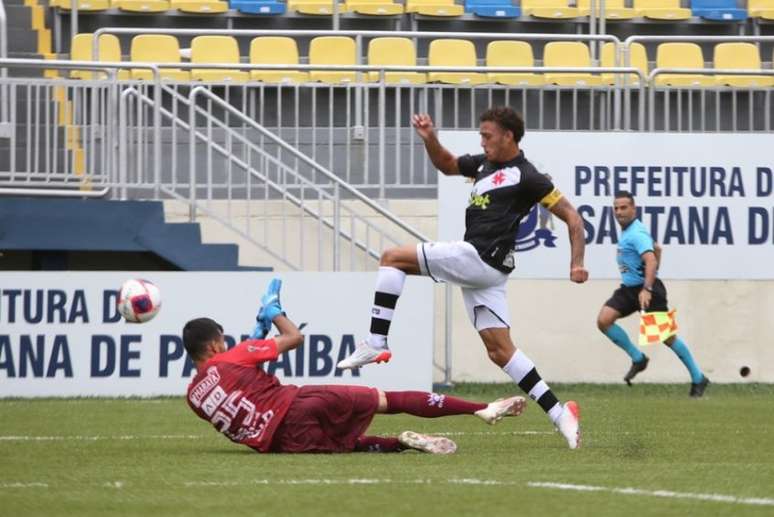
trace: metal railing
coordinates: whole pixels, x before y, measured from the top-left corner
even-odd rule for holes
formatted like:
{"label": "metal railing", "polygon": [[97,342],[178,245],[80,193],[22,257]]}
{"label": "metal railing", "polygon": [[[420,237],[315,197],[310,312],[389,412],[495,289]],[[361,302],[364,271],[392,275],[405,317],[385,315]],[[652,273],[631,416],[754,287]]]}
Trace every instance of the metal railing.
{"label": "metal railing", "polygon": [[[6,11],[3,0],[0,0],[0,59],[6,59],[8,56],[8,28]],[[0,90],[0,138],[6,136],[10,130],[8,126],[9,118],[8,92],[4,85]],[[0,81],[4,81],[7,76],[7,69],[0,67]]]}
{"label": "metal railing", "polygon": [[[763,131],[768,132],[772,130],[772,89],[768,87],[732,87],[719,84],[713,87],[705,85],[697,87],[658,84],[658,77],[665,74],[725,76],[771,76],[771,69],[753,70],[703,68],[699,69],[657,69],[650,71],[648,82],[648,131]],[[679,42],[686,43],[733,43],[744,42],[757,44],[774,42],[774,36],[630,36],[621,45],[624,66],[631,65],[631,47],[633,43]]]}

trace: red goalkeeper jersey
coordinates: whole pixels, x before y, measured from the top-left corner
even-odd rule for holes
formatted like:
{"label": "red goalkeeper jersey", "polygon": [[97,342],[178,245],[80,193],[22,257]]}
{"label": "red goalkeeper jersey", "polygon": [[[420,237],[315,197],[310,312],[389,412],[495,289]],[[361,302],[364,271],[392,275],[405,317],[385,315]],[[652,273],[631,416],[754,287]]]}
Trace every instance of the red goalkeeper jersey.
{"label": "red goalkeeper jersey", "polygon": [[218,354],[210,359],[191,381],[187,393],[188,404],[199,417],[208,421],[231,440],[262,452],[268,451],[275,431],[287,412],[299,389],[293,385],[281,385],[277,378],[264,372],[258,364],[276,359],[278,355],[276,341],[271,340],[246,340],[225,353]]}

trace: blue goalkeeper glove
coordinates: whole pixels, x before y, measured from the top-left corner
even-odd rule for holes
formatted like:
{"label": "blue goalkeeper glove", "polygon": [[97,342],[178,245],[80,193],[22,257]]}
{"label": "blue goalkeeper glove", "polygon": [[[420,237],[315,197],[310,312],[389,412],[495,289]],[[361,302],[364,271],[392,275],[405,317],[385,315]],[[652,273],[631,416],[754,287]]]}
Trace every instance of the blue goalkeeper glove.
{"label": "blue goalkeeper glove", "polygon": [[269,284],[266,293],[262,296],[261,301],[262,305],[257,315],[256,320],[257,323],[253,333],[254,338],[263,339],[268,333],[272,326],[273,320],[279,315],[285,314],[281,306],[280,299],[280,292],[282,281],[278,278],[274,278]]}

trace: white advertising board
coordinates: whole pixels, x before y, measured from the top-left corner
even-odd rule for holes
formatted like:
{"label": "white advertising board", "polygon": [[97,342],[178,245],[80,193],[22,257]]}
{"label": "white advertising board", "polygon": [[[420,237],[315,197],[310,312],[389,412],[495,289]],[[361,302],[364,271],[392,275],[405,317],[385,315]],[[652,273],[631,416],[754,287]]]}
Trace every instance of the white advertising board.
{"label": "white advertising board", "polygon": [[[222,324],[229,344],[240,342],[252,330],[262,294],[273,273],[214,273],[158,272],[131,273],[11,272],[0,274],[0,397],[75,396],[138,396],[183,395],[194,370],[182,346],[181,331],[187,320],[207,315]],[[298,324],[306,323],[304,345],[264,367],[287,384],[356,384],[396,390],[430,390],[432,382],[433,298],[432,283],[420,278],[408,278],[390,333],[393,360],[385,365],[363,367],[358,371],[335,369],[336,362],[350,353],[369,328],[375,273],[283,273],[282,304],[289,317]],[[142,324],[125,323],[116,313],[117,289],[127,278],[145,278],[159,286],[163,299],[161,312],[152,321]]]}
{"label": "white advertising board", "polygon": [[[614,192],[622,190],[632,192],[641,211],[641,219],[665,250],[659,274],[662,278],[687,279],[774,279],[774,156],[771,152],[772,136],[760,134],[710,134],[542,132],[529,131],[521,144],[527,158],[542,172],[550,175],[554,183],[576,207],[584,220],[587,241],[585,262],[592,278],[618,278],[615,248],[620,230],[613,216],[612,205]],[[536,208],[522,223],[518,239],[517,267],[513,276],[524,278],[567,278],[569,274],[569,244],[565,225]],[[464,178],[440,176],[439,181],[439,240],[460,240],[464,234],[464,213],[471,188]],[[443,131],[440,136],[442,144],[457,155],[481,153],[480,138],[476,131]]]}

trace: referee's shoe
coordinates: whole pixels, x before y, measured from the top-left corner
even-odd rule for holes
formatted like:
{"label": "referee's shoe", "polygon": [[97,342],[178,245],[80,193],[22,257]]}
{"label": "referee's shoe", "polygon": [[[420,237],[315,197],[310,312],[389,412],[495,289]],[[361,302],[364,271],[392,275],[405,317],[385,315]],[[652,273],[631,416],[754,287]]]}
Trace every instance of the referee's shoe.
{"label": "referee's shoe", "polygon": [[639,361],[633,362],[629,370],[623,379],[627,385],[631,386],[633,384],[631,382],[637,374],[645,370],[648,366],[649,360],[648,356],[643,354],[643,358]]}

